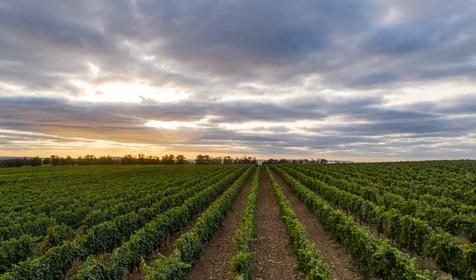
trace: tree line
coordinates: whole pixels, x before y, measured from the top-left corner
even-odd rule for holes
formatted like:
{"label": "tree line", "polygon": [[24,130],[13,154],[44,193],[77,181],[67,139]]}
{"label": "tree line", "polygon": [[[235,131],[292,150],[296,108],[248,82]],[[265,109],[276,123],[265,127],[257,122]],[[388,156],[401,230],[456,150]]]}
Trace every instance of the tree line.
{"label": "tree line", "polygon": [[254,157],[246,157],[237,158],[239,157],[233,158],[229,156],[221,157],[211,157],[208,155],[204,155],[198,154],[195,160],[196,165],[197,164],[228,164],[247,163],[256,164],[257,162],[256,158]]}
{"label": "tree line", "polygon": [[[56,155],[52,155],[46,158],[34,157],[23,157],[0,160],[0,167],[11,167],[34,166],[51,165],[55,166],[60,165],[96,165],[119,164],[127,165],[136,164],[144,165],[151,164],[211,164],[257,164],[256,158],[247,156],[233,158],[232,156],[215,157],[205,154],[200,154],[196,156],[194,160],[187,160],[184,155],[167,154],[162,156],[154,156],[141,154],[135,155],[129,154],[122,157],[102,156],[97,157],[94,155],[87,154],[87,155],[74,158],[70,156],[63,157]],[[328,163],[327,159],[299,159],[295,160],[279,159],[268,159],[262,164],[282,164],[286,163],[299,164],[313,164]]]}
{"label": "tree line", "polygon": [[11,167],[34,166],[51,165],[55,166],[62,165],[96,165],[119,164],[127,165],[136,164],[140,164],[144,165],[151,164],[224,164],[253,163],[258,163],[255,157],[249,157],[233,158],[229,156],[219,157],[214,157],[204,154],[200,154],[196,156],[195,160],[187,160],[184,155],[167,154],[162,156],[154,156],[141,154],[135,155],[129,154],[122,157],[102,156],[97,157],[94,155],[87,154],[87,155],[74,158],[70,156],[63,157],[56,155],[52,155],[46,158],[34,157],[23,157],[0,160],[0,167]]}
{"label": "tree line", "polygon": [[311,159],[312,160],[306,159],[289,160],[285,159],[269,159],[263,162],[263,164],[308,164],[324,164],[328,163],[328,160],[323,158],[319,158],[321,159],[315,159],[317,160]]}

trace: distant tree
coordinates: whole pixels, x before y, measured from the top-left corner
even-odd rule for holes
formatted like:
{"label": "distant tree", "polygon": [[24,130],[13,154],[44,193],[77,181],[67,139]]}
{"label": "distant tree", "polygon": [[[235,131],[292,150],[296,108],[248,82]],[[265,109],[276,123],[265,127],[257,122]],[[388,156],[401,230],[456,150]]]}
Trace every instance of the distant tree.
{"label": "distant tree", "polygon": [[83,164],[87,165],[91,165],[95,163],[96,161],[96,157],[93,155],[88,154],[84,156],[83,160]]}
{"label": "distant tree", "polygon": [[37,156],[36,156],[32,158],[31,161],[31,166],[41,166],[42,164],[42,160]]}
{"label": "distant tree", "polygon": [[274,159],[270,158],[270,159],[263,161],[263,164],[272,164],[276,161]]}
{"label": "distant tree", "polygon": [[97,160],[97,164],[112,164],[113,162],[113,160],[111,156],[107,155],[108,156],[100,156]]}
{"label": "distant tree", "polygon": [[65,164],[71,165],[74,164],[74,161],[72,157],[68,155],[65,159],[64,162],[65,160]]}
{"label": "distant tree", "polygon": [[187,163],[185,161],[186,159],[184,155],[179,154],[179,155],[176,156],[176,164],[183,164]]}
{"label": "distant tree", "polygon": [[135,159],[132,155],[128,154],[130,155],[126,155],[121,158],[121,163],[124,164],[134,164],[136,160]]}
{"label": "distant tree", "polygon": [[168,155],[166,155],[162,156],[161,163],[164,164],[174,164],[175,162],[175,156],[172,154]]}
{"label": "distant tree", "polygon": [[[184,155],[177,155],[176,157],[172,154],[163,155],[162,157],[139,154],[136,156],[130,155],[125,155],[121,158],[117,160],[109,155],[96,157],[95,155],[89,154],[76,158],[72,158],[70,155],[65,158],[57,155],[52,155],[48,158],[42,159],[38,157],[28,158],[25,157],[0,160],[0,167],[38,166],[43,164],[48,165],[83,165],[106,164],[161,164],[183,164],[188,163],[186,160]],[[243,163],[257,163],[256,158],[243,156],[244,157],[232,159],[230,156],[220,157],[211,157],[207,155],[198,154],[195,160],[196,164],[220,164]]]}
{"label": "distant tree", "polygon": [[137,163],[140,164],[145,164],[146,162],[146,158],[144,154],[138,154],[137,159]]}
{"label": "distant tree", "polygon": [[210,161],[210,156],[208,155],[204,155],[200,154],[196,156],[195,163],[198,164],[208,164]]}
{"label": "distant tree", "polygon": [[223,156],[223,163],[225,164],[229,164],[233,163],[233,159],[229,156],[225,156],[224,158]]}
{"label": "distant tree", "polygon": [[160,164],[160,158],[156,156],[152,156],[151,155],[147,156],[144,160],[146,165],[147,164]]}
{"label": "distant tree", "polygon": [[222,157],[212,157],[210,158],[208,163],[213,164],[221,164],[222,162]]}
{"label": "distant tree", "polygon": [[50,158],[51,163],[54,167],[55,166],[60,164],[60,157],[56,155],[51,155]]}

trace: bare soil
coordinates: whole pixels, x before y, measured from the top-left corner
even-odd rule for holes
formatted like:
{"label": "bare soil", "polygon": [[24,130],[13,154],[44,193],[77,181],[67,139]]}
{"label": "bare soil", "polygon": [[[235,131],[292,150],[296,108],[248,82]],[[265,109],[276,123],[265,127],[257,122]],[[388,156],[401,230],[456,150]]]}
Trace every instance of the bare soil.
{"label": "bare soil", "polygon": [[61,277],[61,279],[70,280],[72,280],[75,274],[77,273],[84,262],[84,261],[79,258],[77,258],[73,263],[69,270],[66,273],[66,274]]}
{"label": "bare soil", "polygon": [[279,212],[277,201],[273,193],[266,174],[263,170],[260,175],[260,188],[257,203],[257,230],[257,239],[253,247],[255,253],[252,266],[252,274],[254,278],[260,277],[264,280],[289,279],[304,279],[303,275],[298,271],[297,261],[288,241],[288,237]]}
{"label": "bare soil", "polygon": [[471,242],[468,237],[463,234],[461,234],[457,236],[458,240],[463,244],[469,244],[467,245],[471,244]]}
{"label": "bare soil", "polygon": [[227,279],[232,280],[233,278],[230,261],[236,251],[236,248],[232,239],[234,233],[240,222],[246,206],[248,194],[250,193],[252,180],[254,174],[251,174],[241,192],[238,196],[229,212],[228,213],[222,225],[214,235],[212,239],[203,250],[199,260],[194,266],[191,273],[191,280],[206,279]]}
{"label": "bare soil", "polygon": [[358,280],[363,278],[359,273],[357,268],[353,266],[351,256],[346,253],[345,249],[340,246],[324,229],[321,225],[318,220],[299,199],[286,183],[273,171],[273,175],[281,186],[295,213],[299,220],[305,227],[309,235],[309,237],[315,244],[320,253],[330,268],[331,276],[334,279],[341,280]]}

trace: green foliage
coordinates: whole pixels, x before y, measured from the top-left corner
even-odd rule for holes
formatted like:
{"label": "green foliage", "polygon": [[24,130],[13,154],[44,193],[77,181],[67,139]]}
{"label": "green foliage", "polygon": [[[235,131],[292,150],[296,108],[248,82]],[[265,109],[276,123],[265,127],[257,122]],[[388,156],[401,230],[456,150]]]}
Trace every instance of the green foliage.
{"label": "green foliage", "polygon": [[[113,252],[112,259],[113,267],[117,274],[121,274],[122,269],[125,267],[130,270],[137,266],[142,256],[146,256],[166,241],[167,238],[173,233],[179,231],[182,226],[193,218],[194,215],[204,208],[218,195],[223,191],[241,174],[239,181],[244,175],[241,169],[228,176],[219,182],[197,193],[192,197],[187,200],[180,206],[171,209],[161,214],[155,219],[142,228],[130,238],[131,239]],[[183,241],[177,240],[177,244]]]}
{"label": "green foliage", "polygon": [[426,198],[425,201],[413,198],[404,198],[400,193],[401,189],[395,190],[395,193],[391,192],[386,188],[368,181],[369,180],[357,180],[351,176],[348,179],[342,178],[342,174],[331,174],[315,168],[303,167],[305,168],[288,165],[293,169],[330,185],[339,187],[342,190],[359,196],[366,200],[370,201],[382,206],[386,209],[396,209],[402,214],[409,215],[423,220],[428,223],[431,227],[438,227],[453,235],[465,234],[471,242],[476,242],[476,217],[472,215],[467,206],[459,206],[453,209],[449,208],[455,204],[449,204],[442,205],[438,204],[442,200],[432,200],[431,205],[427,200],[435,198],[427,194],[421,198]]}
{"label": "green foliage", "polygon": [[[149,279],[187,279],[192,266],[223,220],[229,208],[241,189],[248,165],[204,165],[175,166],[90,166],[0,169],[0,274],[0,280],[39,279],[63,279],[75,261],[84,260],[74,279],[98,279],[119,280],[123,278],[127,270],[131,271],[142,265]],[[370,224],[396,244],[412,253],[431,258],[440,270],[450,273],[457,279],[476,279],[476,193],[474,188],[476,161],[436,161],[435,162],[326,165],[303,164],[271,166],[284,178],[326,229],[348,252],[365,277],[387,279],[437,279],[433,274],[416,269],[414,260],[389,244],[378,239],[358,222]],[[325,264],[291,209],[275,183],[274,191],[280,202],[280,210],[301,271],[305,271],[307,279],[328,279]],[[256,235],[256,206],[259,172],[254,175],[252,187],[242,219],[233,237],[238,252],[232,257],[232,270],[236,279],[250,279],[250,270],[253,254],[251,245]],[[151,269],[144,267],[144,259],[161,246],[196,215],[208,207],[217,197],[221,197],[202,214],[200,221],[190,233],[183,234],[177,242],[177,249],[172,256],[157,259]],[[221,160],[227,163],[236,162],[228,157]]]}
{"label": "green foliage", "polygon": [[80,248],[79,244],[72,242],[65,242],[63,245],[54,247],[41,256],[41,257],[26,261],[19,266],[15,266],[12,271],[15,279],[32,280],[42,280],[47,279],[58,280],[62,278],[62,274],[68,270],[73,262],[80,253]]}
{"label": "green foliage", "polygon": [[155,264],[155,269],[151,271],[147,274],[147,279],[162,280],[168,280],[172,279],[177,280],[188,280],[190,271],[192,266],[189,264],[181,261],[177,256],[172,256],[174,257],[156,259]]}
{"label": "green foliage", "polygon": [[12,265],[20,261],[25,259],[30,256],[34,254],[34,247],[36,240],[29,235],[25,235],[18,239],[14,238],[9,240],[0,242],[0,273],[8,271]]}
{"label": "green foliage", "polygon": [[252,257],[252,253],[250,247],[250,243],[256,238],[256,208],[259,186],[259,181],[261,170],[262,169],[258,167],[252,180],[251,190],[247,198],[247,202],[243,217],[242,217],[241,221],[233,235],[233,241],[237,248],[237,253],[232,257],[231,266],[231,270],[235,275],[235,279],[251,279],[251,272],[250,272]]}
{"label": "green foliage", "polygon": [[[139,200],[131,201],[131,206],[135,203],[145,203],[151,207],[145,207],[136,212],[137,207],[130,208],[124,204],[119,207],[113,207],[105,208],[103,213],[110,214],[114,213],[119,214],[127,209],[133,212],[120,215],[94,226],[85,232],[86,225],[81,226],[74,234],[71,226],[58,224],[48,227],[47,232],[37,247],[43,250],[48,249],[44,254],[35,258],[35,252],[18,250],[14,250],[17,258],[8,257],[9,261],[4,262],[7,271],[12,264],[18,263],[10,273],[3,275],[9,279],[57,279],[67,271],[78,258],[86,259],[89,255],[107,252],[111,250],[131,235],[134,231],[153,219],[159,214],[169,209],[176,208],[201,191],[208,188],[213,188],[216,192],[206,192],[201,195],[211,195],[220,192],[220,188],[225,188],[232,180],[240,175],[245,167],[236,166],[227,168],[211,167],[193,167],[197,170],[209,169],[214,171],[198,177],[194,173],[188,178],[177,180],[171,180],[169,184],[161,185],[154,190],[160,189],[159,196],[151,195],[143,197],[141,193],[129,195]],[[117,274],[121,275],[124,266],[102,265],[99,261],[95,262],[90,261],[83,264],[80,271],[85,271],[82,275],[87,278],[88,273],[92,274],[98,271],[106,270],[108,277],[112,277],[116,274],[109,271],[115,272],[113,268],[117,267]],[[35,236],[31,247],[40,239]],[[75,234],[76,237],[72,242],[62,242],[72,239]],[[185,167],[176,167],[183,172]],[[199,209],[192,208],[191,214]],[[194,201],[194,206],[198,208],[198,203]],[[202,198],[204,204],[208,200]],[[34,258],[26,260],[29,256]],[[178,219],[183,220],[183,215]],[[101,211],[95,211],[96,215]],[[119,275],[116,279],[122,279]]]}
{"label": "green foliage", "polygon": [[[243,177],[250,171],[243,173],[244,170],[250,168],[244,167],[238,169],[223,177],[217,182],[210,185],[211,181],[206,180],[197,186],[185,190],[174,198],[168,199],[166,203],[169,206],[175,206],[161,213],[133,234],[130,239],[112,252],[110,263],[100,265],[107,267],[107,273],[111,279],[122,279],[125,270],[131,271],[138,266],[143,258],[147,256],[160,246],[175,232],[179,231],[182,226],[192,219],[194,215],[201,211],[204,208],[217,196],[221,193],[237,178],[241,182]],[[182,266],[178,265],[176,268]]]}
{"label": "green foliage", "polygon": [[146,276],[146,280],[167,279],[187,279],[185,278],[168,278],[171,272],[175,275],[182,275],[187,278],[189,268],[194,264],[199,257],[202,250],[222,223],[227,213],[235,200],[243,188],[250,173],[254,168],[249,168],[242,174],[239,179],[234,182],[231,187],[206,209],[200,216],[192,230],[181,235],[176,242],[176,247],[173,253],[165,261],[161,258],[154,263],[154,265]]}
{"label": "green foliage", "polygon": [[106,267],[103,264],[92,257],[88,257],[85,263],[82,267],[77,273],[74,277],[74,280],[107,280],[109,279]]}
{"label": "green foliage", "polygon": [[232,258],[231,262],[232,270],[235,276],[235,279],[251,279],[251,273],[250,273],[253,254],[247,251],[239,250]]}
{"label": "green foliage", "polygon": [[55,219],[50,218],[43,214],[41,214],[34,216],[28,213],[32,220],[21,221],[18,223],[10,224],[9,226],[1,227],[0,230],[0,239],[4,240],[12,238],[17,238],[23,235],[39,236],[43,236],[46,232],[48,228],[54,225]]}
{"label": "green foliage", "polygon": [[43,239],[44,244],[46,248],[50,248],[61,244],[66,240],[71,240],[75,237],[75,232],[71,227],[64,224],[59,224],[48,228],[45,236]]}
{"label": "green foliage", "polygon": [[472,271],[471,265],[467,260],[468,246],[462,244],[454,237],[440,229],[435,229],[419,219],[408,215],[401,214],[397,209],[393,208],[389,210],[379,207],[374,203],[367,200],[359,196],[330,185],[306,175],[298,170],[287,167],[275,167],[283,174],[290,174],[298,179],[325,199],[334,203],[340,208],[351,212],[361,219],[369,223],[376,225],[379,230],[387,236],[401,245],[418,254],[422,254],[433,259],[440,269],[462,279],[466,279],[471,275]]}
{"label": "green foliage", "polygon": [[330,279],[329,268],[313,242],[309,239],[308,234],[304,226],[299,221],[281,188],[273,176],[268,166],[266,166],[267,175],[274,193],[277,199],[281,215],[291,244],[295,254],[296,254],[299,268],[305,275],[307,280],[321,280]]}
{"label": "green foliage", "polygon": [[[373,236],[368,230],[357,224],[349,217],[341,211],[335,209],[321,199],[318,195],[307,188],[297,180],[285,172],[283,168],[273,165],[274,170],[286,181],[297,195],[306,205],[310,210],[319,220],[321,224],[347,251],[352,256],[352,260],[358,265],[364,275],[368,277],[371,276],[383,279],[407,280],[422,279],[436,279],[436,277],[428,272],[418,270],[413,259]],[[350,199],[347,203],[351,204],[353,203]]]}

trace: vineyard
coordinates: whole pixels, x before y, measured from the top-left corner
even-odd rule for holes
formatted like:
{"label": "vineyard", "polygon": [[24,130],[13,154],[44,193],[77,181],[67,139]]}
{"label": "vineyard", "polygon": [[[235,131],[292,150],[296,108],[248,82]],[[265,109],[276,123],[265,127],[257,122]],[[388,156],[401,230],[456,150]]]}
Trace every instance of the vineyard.
{"label": "vineyard", "polygon": [[64,166],[29,168],[5,168],[0,170],[0,280],[95,279],[113,280],[158,279],[401,279],[476,279],[476,161],[429,161],[424,162],[345,164],[223,164],[77,166]]}

